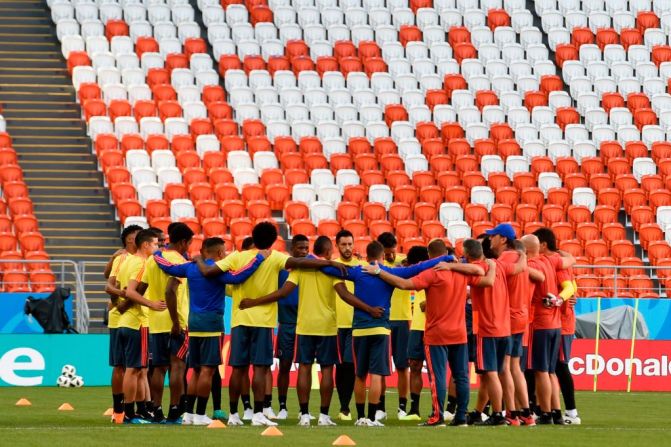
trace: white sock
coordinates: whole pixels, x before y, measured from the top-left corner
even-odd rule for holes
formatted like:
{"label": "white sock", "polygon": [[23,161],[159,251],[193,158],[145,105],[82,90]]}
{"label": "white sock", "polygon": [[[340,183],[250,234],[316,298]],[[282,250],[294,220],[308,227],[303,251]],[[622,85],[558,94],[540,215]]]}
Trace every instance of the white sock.
{"label": "white sock", "polygon": [[578,416],[578,412],[577,409],[574,409],[570,410],[566,410],[565,412],[568,417],[574,418]]}

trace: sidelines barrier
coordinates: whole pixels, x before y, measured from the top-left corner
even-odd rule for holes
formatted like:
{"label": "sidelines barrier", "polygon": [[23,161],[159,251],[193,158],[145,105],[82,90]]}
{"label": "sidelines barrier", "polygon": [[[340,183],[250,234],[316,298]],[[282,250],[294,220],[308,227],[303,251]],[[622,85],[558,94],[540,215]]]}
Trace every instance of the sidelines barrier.
{"label": "sidelines barrier", "polygon": [[[76,367],[79,375],[83,377],[87,386],[109,386],[112,369],[108,365],[108,336],[104,334],[96,335],[27,335],[0,335],[0,386],[54,386],[64,364],[70,364]],[[639,341],[636,345],[635,356],[630,360],[630,342],[626,340],[602,340],[598,357],[594,355],[595,340],[578,339],[574,342],[570,368],[575,377],[576,389],[591,390],[594,378],[599,377],[599,390],[623,391],[627,389],[629,372],[632,371],[631,391],[671,391],[671,357],[665,353],[671,353],[671,341]],[[227,385],[232,368],[225,364],[220,367],[223,385]],[[226,335],[223,347],[223,358],[227,361],[230,348],[230,337]],[[396,376],[392,375],[387,381],[388,386],[396,386]],[[471,370],[471,385],[477,385],[477,378]],[[291,383],[295,386],[296,372],[292,370]],[[272,368],[274,375],[278,369],[276,363]],[[426,377],[424,383],[428,384]]]}

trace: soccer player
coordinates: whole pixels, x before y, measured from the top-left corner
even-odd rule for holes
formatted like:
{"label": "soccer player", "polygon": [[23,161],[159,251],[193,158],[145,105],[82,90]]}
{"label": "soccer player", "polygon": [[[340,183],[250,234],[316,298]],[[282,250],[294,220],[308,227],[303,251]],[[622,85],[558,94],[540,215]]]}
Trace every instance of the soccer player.
{"label": "soccer player", "polygon": [[[279,370],[277,380],[278,397],[280,408],[277,418],[281,420],[287,419],[288,415],[287,404],[287,395],[291,368],[294,361],[294,349],[296,345],[296,329],[298,309],[299,292],[300,288],[295,288],[278,302],[278,327],[275,351],[275,357],[279,359]],[[305,258],[309,252],[309,240],[304,234],[293,235],[291,251],[293,258]],[[283,269],[279,274],[278,285],[281,291],[291,273]]]}
{"label": "soccer player", "polygon": [[[383,385],[383,378],[390,375],[389,351],[390,337],[389,310],[394,287],[372,274],[367,274],[363,266],[348,267],[345,275],[331,268],[321,269],[325,273],[353,281],[354,285],[354,294],[350,293],[342,282],[336,285],[336,290],[341,298],[349,302],[361,301],[370,308],[369,312],[356,307],[354,312],[352,337],[353,341],[353,356],[356,376],[354,392],[358,418],[354,425],[373,427],[384,425],[376,417]],[[384,259],[384,247],[375,240],[367,245],[367,262],[375,265],[372,269],[377,273],[382,269],[402,278],[412,277],[442,261],[447,261],[453,259],[447,257],[430,260],[414,266],[392,268],[380,265]],[[370,374],[370,387],[368,393],[368,418],[365,413],[366,391],[366,381]],[[378,318],[372,310],[382,311]]]}
{"label": "soccer player", "polygon": [[[557,251],[556,238],[552,230],[548,228],[541,228],[533,232],[540,240],[540,252],[544,255],[555,261],[555,266],[560,260],[562,268],[557,271],[557,284],[561,286],[561,291],[559,295],[564,301],[561,314],[561,336],[558,362],[556,368],[556,375],[565,404],[565,413],[563,417],[566,424],[579,425],[581,421],[576,408],[574,384],[568,365],[570,359],[571,347],[575,331],[575,316],[574,307],[576,299],[574,295],[577,290],[577,285],[573,279],[572,266],[576,261],[570,254]],[[557,414],[553,412],[553,420],[558,420]]]}
{"label": "soccer player", "polygon": [[[410,325],[412,317],[411,299],[411,293],[407,290],[396,289],[392,296],[390,315],[392,357],[396,370],[398,383],[397,388],[399,399],[399,405],[397,411],[397,417],[402,420],[407,414],[407,400],[409,388],[409,381],[408,342],[410,334]],[[384,232],[378,236],[377,240],[383,245],[385,258],[384,265],[391,267],[401,266],[406,257],[397,254],[397,239],[391,232]],[[387,416],[385,406],[385,397],[386,385],[383,381],[383,389],[380,402],[380,407],[376,416],[377,420],[384,420]]]}
{"label": "soccer player", "polygon": [[[510,306],[511,344],[510,354],[505,356],[504,365],[505,374],[501,377],[506,381],[502,383],[506,403],[514,399],[516,406],[512,409],[508,407],[506,417],[509,423],[516,425],[516,421],[529,426],[536,425],[530,413],[526,379],[519,363],[523,353],[522,347],[524,335],[527,329],[529,317],[529,304],[534,285],[529,277],[535,275],[537,279],[542,280],[534,269],[526,268],[523,272],[517,275],[511,275],[506,277]],[[501,224],[488,232],[490,239],[490,248],[499,261],[510,264],[516,263],[520,257],[520,253],[525,251],[523,244],[517,240],[513,228],[508,224]]]}
{"label": "soccer player", "polygon": [[[556,268],[547,257],[540,255],[540,244],[538,238],[534,235],[526,235],[522,239],[527,251],[529,266],[538,270],[544,275],[544,281],[536,283],[532,300],[533,317],[529,339],[527,367],[534,371],[537,402],[541,410],[541,414],[536,424],[553,424],[553,418],[552,409],[559,409],[559,387],[554,378],[559,349],[561,326],[561,311],[562,299],[557,297],[558,293],[556,281]],[[558,423],[563,423],[560,411]]]}
{"label": "soccer player", "polygon": [[[476,370],[480,375],[482,384],[475,410],[482,413],[486,399],[482,396],[486,393],[491,403],[493,412],[491,417],[484,422],[475,420],[475,424],[494,425],[504,425],[515,421],[507,421],[502,413],[503,407],[503,398],[506,397],[506,407],[509,411],[514,409],[514,391],[512,387],[512,379],[508,380],[509,373],[506,369],[505,360],[510,348],[510,311],[507,284],[507,277],[521,273],[526,267],[526,256],[520,252],[519,260],[514,264],[495,260],[496,270],[494,283],[493,287],[475,287],[471,289],[471,297],[474,311],[478,316],[476,339]],[[504,233],[510,240],[516,236],[510,224],[501,224],[491,231],[497,234]],[[486,271],[490,268],[489,264],[485,264],[482,257],[473,257],[466,253],[468,261],[480,264]],[[506,384],[506,393],[504,397],[503,384]]]}
{"label": "soccer player", "polygon": [[[253,417],[253,408],[251,404],[250,392],[251,384],[249,375],[249,371],[246,371],[242,378],[241,391],[240,399],[243,405],[243,420],[251,420]],[[269,415],[266,412],[265,404],[267,400],[267,395],[272,393],[272,374],[269,370],[266,379],[266,386],[264,402],[264,414],[270,419]],[[252,236],[248,236],[243,239],[240,250],[245,251],[254,249],[254,244]],[[232,297],[232,290],[229,286],[227,289],[227,295]]]}
{"label": "soccer player", "polygon": [[124,423],[124,407],[123,380],[124,370],[123,351],[119,339],[119,324],[120,314],[117,308],[120,299],[125,298],[125,290],[120,288],[117,278],[121,267],[128,257],[136,253],[135,237],[142,227],[135,225],[130,225],[123,230],[121,236],[123,248],[114,253],[104,272],[107,279],[105,290],[110,296],[110,302],[108,306],[108,325],[110,337],[109,346],[109,364],[113,368],[111,384],[113,399],[113,409],[112,422],[118,424]]}
{"label": "soccer player", "polygon": [[[183,412],[180,402],[184,393],[184,377],[186,370],[186,357],[188,350],[188,338],[186,334],[189,307],[187,286],[178,279],[167,275],[159,268],[153,256],[149,256],[146,261],[143,276],[138,286],[146,290],[144,294],[150,301],[166,303],[168,312],[148,310],[150,353],[150,362],[153,367],[150,383],[154,410],[153,422],[162,423],[165,418],[161,406],[166,372],[170,369],[170,406],[167,422],[172,424],[176,423]],[[183,254],[187,253],[194,234],[186,224],[179,222],[171,225],[169,234],[170,238],[170,248],[163,250],[163,257],[172,264],[181,264],[187,262]]]}
{"label": "soccer player", "polygon": [[[157,253],[154,258],[158,266],[166,273],[172,276],[188,279],[190,301],[189,306],[189,367],[194,368],[194,375],[188,384],[187,395],[187,406],[182,425],[209,425],[212,421],[205,413],[212,385],[213,372],[222,362],[221,354],[223,338],[223,307],[225,296],[225,288],[227,284],[238,284],[247,281],[264,261],[265,252],[256,254],[240,270],[223,274],[213,278],[204,277],[195,263],[172,264]],[[225,256],[225,243],[221,238],[213,237],[205,240],[201,251],[205,265],[213,265]],[[194,402],[196,409],[194,415]]]}
{"label": "soccer player", "polygon": [[[349,406],[354,389],[355,375],[352,353],[352,324],[354,312],[354,308],[342,299],[337,299],[336,304],[336,314],[338,330],[338,346],[339,362],[336,366],[335,383],[339,399],[340,409],[338,416],[339,420],[348,421],[352,420]],[[354,242],[353,234],[347,230],[341,230],[336,235],[336,245],[339,252],[339,256],[336,261],[348,266],[366,265],[367,263],[353,256]],[[354,293],[354,284],[350,281],[344,281],[345,286],[350,293]]]}
{"label": "soccer player", "polygon": [[[243,375],[248,371],[250,363],[254,368],[254,375],[252,385],[254,392],[254,415],[252,419],[252,426],[265,425],[271,426],[278,425],[263,414],[264,400],[266,393],[266,377],[273,360],[272,334],[277,320],[277,302],[240,310],[239,303],[244,298],[256,298],[264,296],[277,290],[277,279],[280,271],[284,269],[303,268],[317,268],[333,266],[345,272],[345,266],[328,260],[290,257],[277,251],[272,251],[266,260],[247,282],[233,287],[233,298],[230,365],[234,368],[229,384],[230,412],[228,425],[243,425],[237,409]],[[212,265],[207,265],[197,258],[198,266],[206,277],[216,276],[225,271],[237,269],[249,262],[255,255],[255,250],[236,252]],[[254,228],[252,232],[255,249],[266,250],[270,249],[277,238],[277,229],[271,222],[260,222]]]}
{"label": "soccer player", "polygon": [[[424,290],[419,290],[414,292],[412,319],[408,344],[408,354],[410,373],[409,387],[410,391],[410,410],[405,417],[399,417],[400,420],[421,420],[419,410],[420,397],[423,386],[422,370],[425,359],[424,348],[424,332],[426,319],[425,312],[425,304],[426,298]],[[413,265],[429,259],[430,254],[426,247],[420,246],[413,246],[408,252],[406,260],[408,265]],[[440,256],[436,252],[434,257]]]}
{"label": "soccer player", "polygon": [[[451,424],[455,426],[465,426],[469,395],[467,337],[465,323],[465,310],[468,286],[491,287],[494,283],[496,268],[493,260],[485,260],[489,268],[485,277],[483,268],[473,264],[442,263],[435,269],[426,270],[411,279],[403,279],[383,271],[379,273],[381,279],[398,288],[406,290],[426,290],[426,325],[424,334],[425,354],[430,378],[432,398],[432,414],[423,426],[444,426],[443,413],[445,396],[447,389],[446,366],[449,365],[456,386],[457,406],[455,416]],[[481,255],[481,246],[478,241],[470,239],[465,241],[463,246],[467,257],[474,259]],[[443,242],[439,241],[434,248],[442,248],[442,252],[447,253]]]}
{"label": "soccer player", "polygon": [[[319,271],[295,269],[289,275],[286,281],[278,291],[256,299],[245,299],[240,302],[240,307],[246,309],[276,301],[288,296],[297,289],[299,293],[296,330],[296,361],[299,365],[297,389],[300,408],[300,419],[298,425],[310,427],[309,400],[311,387],[312,366],[316,359],[321,368],[320,392],[321,396],[320,413],[317,425],[326,426],[336,425],[329,416],[328,412],[333,391],[333,367],[338,361],[337,347],[336,296],[334,281],[341,282]],[[320,236],[315,241],[313,251],[315,256],[324,259],[330,259],[333,249],[331,240],[325,236]]]}
{"label": "soccer player", "polygon": [[[124,354],[124,364],[125,368],[123,381],[125,417],[124,422],[134,424],[150,423],[147,419],[145,398],[146,374],[148,359],[148,329],[146,325],[146,307],[155,311],[165,311],[167,307],[165,302],[156,302],[148,300],[142,296],[143,291],[135,290],[142,277],[145,261],[158,247],[157,237],[152,230],[143,230],[137,233],[135,241],[137,249],[136,253],[128,257],[121,267],[118,277],[119,284],[121,289],[126,289],[125,300],[117,306],[121,315],[119,322],[119,338]],[[138,406],[138,418],[134,409],[136,401]]]}

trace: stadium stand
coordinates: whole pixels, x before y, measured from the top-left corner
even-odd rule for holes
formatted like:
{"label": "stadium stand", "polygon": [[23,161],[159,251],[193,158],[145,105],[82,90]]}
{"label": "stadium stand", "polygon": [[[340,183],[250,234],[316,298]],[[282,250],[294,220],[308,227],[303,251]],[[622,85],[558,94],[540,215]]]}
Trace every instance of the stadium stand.
{"label": "stadium stand", "polygon": [[286,236],[297,233],[334,235],[341,227],[355,232],[358,248],[382,232],[394,229],[403,249],[435,237],[444,238],[459,251],[462,240],[508,220],[520,235],[546,225],[556,230],[562,248],[581,258],[581,264],[626,265],[615,282],[612,269],[591,269],[577,278],[582,296],[613,296],[615,283],[617,296],[652,297],[671,284],[666,274],[646,275],[641,265],[671,265],[671,186],[668,181],[671,146],[667,139],[671,117],[671,49],[669,42],[671,7],[645,0],[614,2],[535,1],[533,13],[522,0],[389,0],[321,0],[116,2],[48,1],[87,130],[121,224],[136,223],[164,228],[172,220],[182,220],[203,236],[222,235],[232,248],[239,245],[256,221],[273,220]]}

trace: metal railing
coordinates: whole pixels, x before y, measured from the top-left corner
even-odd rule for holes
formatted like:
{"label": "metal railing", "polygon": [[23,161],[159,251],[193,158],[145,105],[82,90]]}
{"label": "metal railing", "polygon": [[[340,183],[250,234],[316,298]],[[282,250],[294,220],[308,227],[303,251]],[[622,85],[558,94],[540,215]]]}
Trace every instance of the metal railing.
{"label": "metal railing", "polygon": [[588,298],[607,298],[611,297],[630,298],[666,298],[671,297],[671,266],[627,265],[619,265],[605,264],[603,265],[577,265],[573,268],[576,281],[578,285],[578,296]]}
{"label": "metal railing", "polygon": [[[78,264],[71,260],[56,260],[0,260],[0,268],[4,272],[2,284],[5,290],[27,293],[36,293],[53,291],[52,286],[69,288],[73,299],[73,324],[78,333],[88,333],[90,314],[82,277]],[[30,272],[43,272],[46,263],[54,276],[53,281],[30,281]],[[25,271],[25,276],[17,275],[13,277],[9,275],[10,271],[16,273]],[[31,270],[30,265],[39,267]],[[27,272],[23,267],[28,267]]]}

